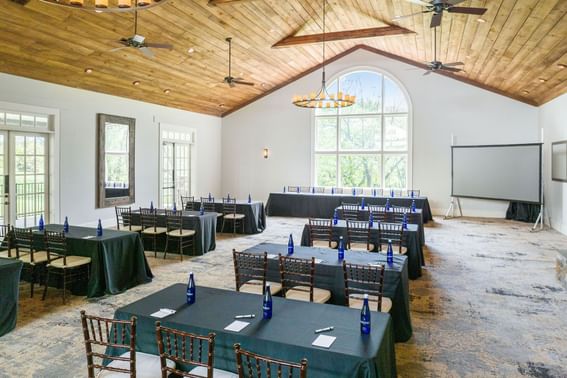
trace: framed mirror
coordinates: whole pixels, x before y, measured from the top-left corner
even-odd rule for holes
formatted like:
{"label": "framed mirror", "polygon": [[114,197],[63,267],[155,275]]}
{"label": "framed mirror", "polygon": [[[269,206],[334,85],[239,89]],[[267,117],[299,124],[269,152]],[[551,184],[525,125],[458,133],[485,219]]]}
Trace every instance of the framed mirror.
{"label": "framed mirror", "polygon": [[96,208],[104,208],[135,203],[135,119],[125,117],[103,114],[97,114],[97,191]]}

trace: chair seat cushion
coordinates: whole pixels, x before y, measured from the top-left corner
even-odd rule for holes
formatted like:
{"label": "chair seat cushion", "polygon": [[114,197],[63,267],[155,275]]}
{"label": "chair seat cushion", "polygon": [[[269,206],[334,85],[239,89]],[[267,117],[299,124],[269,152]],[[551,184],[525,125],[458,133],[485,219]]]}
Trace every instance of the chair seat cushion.
{"label": "chair seat cushion", "polygon": [[[285,298],[289,299],[310,302],[309,286],[296,286],[286,291]],[[314,288],[313,291],[313,302],[318,303],[326,303],[331,297],[331,293],[329,290]]]}
{"label": "chair seat cushion", "polygon": [[314,240],[312,241],[312,245],[313,247],[326,248],[337,248],[338,244],[336,241],[331,241],[330,245],[329,246],[329,242],[324,240]]}
{"label": "chair seat cushion", "polygon": [[229,219],[231,219],[238,220],[246,218],[244,214],[240,214],[236,213],[237,214],[226,214],[225,213],[224,218]]}
{"label": "chair seat cushion", "polygon": [[[0,257],[5,258],[10,258],[15,259],[16,257],[16,250],[17,249],[13,248],[9,251],[8,250],[0,251]],[[20,257],[28,254],[28,252],[20,251],[19,256],[20,254]]]}
{"label": "chair seat cushion", "polygon": [[142,226],[138,225],[124,225],[120,227],[120,231],[126,231],[137,232],[142,231]]}
{"label": "chair seat cushion", "polygon": [[350,245],[350,249],[353,250],[374,251],[375,247],[373,243],[369,243],[368,245],[365,243],[351,243]]}
{"label": "chair seat cushion", "polygon": [[144,234],[151,234],[149,235],[158,234],[162,234],[167,232],[167,228],[163,227],[147,227],[149,228],[145,228],[142,232]]}
{"label": "chair seat cushion", "polygon": [[[363,298],[357,298],[349,297],[349,308],[361,309],[363,305]],[[392,303],[391,299],[386,297],[382,297],[381,312],[386,313],[390,312],[392,307]],[[369,300],[370,300],[369,304],[371,311],[375,311],[376,308],[377,298],[376,296],[369,296]]]}
{"label": "chair seat cushion", "polygon": [[[240,286],[240,292],[243,292],[252,294],[256,294],[263,295],[262,281],[258,280],[250,280]],[[279,283],[267,281],[265,282],[270,285],[270,291],[272,295],[275,295],[281,291],[282,287],[283,286]]]}
{"label": "chair seat cushion", "polygon": [[[238,374],[218,369],[213,369],[213,377],[216,378],[238,378]],[[207,378],[207,368],[200,366],[196,367],[189,372],[193,375],[194,375]]]}
{"label": "chair seat cushion", "polygon": [[[159,356],[140,352],[136,352],[136,378],[152,378],[161,377],[161,365]],[[97,376],[97,378],[125,378],[129,377],[129,374],[104,370],[102,370]],[[113,361],[107,366],[124,369],[129,369],[131,364],[127,361]],[[166,360],[166,364],[168,367],[175,368],[175,363],[170,360]],[[130,354],[131,353],[127,352],[121,355],[121,357],[129,358]]]}
{"label": "chair seat cushion", "polygon": [[193,236],[197,233],[194,230],[178,229],[170,231],[166,234],[169,236],[176,237],[188,237]]}
{"label": "chair seat cushion", "polygon": [[[33,263],[35,264],[44,263],[48,261],[47,252],[45,251],[34,251],[33,256],[34,261]],[[19,260],[26,264],[31,264],[31,254],[28,254],[24,255],[20,254],[20,256]]]}
{"label": "chair seat cushion", "polygon": [[66,269],[78,267],[84,265],[90,264],[92,258],[81,256],[67,256],[66,261],[66,265],[64,265],[64,259],[61,257],[56,260],[52,260],[49,266],[56,268]]}

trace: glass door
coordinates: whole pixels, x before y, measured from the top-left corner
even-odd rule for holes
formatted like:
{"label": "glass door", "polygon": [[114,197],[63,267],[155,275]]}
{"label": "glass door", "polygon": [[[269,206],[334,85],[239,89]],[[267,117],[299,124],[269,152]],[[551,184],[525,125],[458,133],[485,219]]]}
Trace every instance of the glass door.
{"label": "glass door", "polygon": [[8,133],[5,131],[0,131],[0,224],[6,224],[10,223],[9,202],[10,202],[9,193],[9,168],[7,163],[8,161]]}
{"label": "glass door", "polygon": [[179,202],[179,196],[183,195],[187,197],[190,193],[190,151],[191,145],[187,143],[165,142],[164,140],[162,148],[162,174],[161,197],[161,205],[167,208],[173,207],[173,202]]}

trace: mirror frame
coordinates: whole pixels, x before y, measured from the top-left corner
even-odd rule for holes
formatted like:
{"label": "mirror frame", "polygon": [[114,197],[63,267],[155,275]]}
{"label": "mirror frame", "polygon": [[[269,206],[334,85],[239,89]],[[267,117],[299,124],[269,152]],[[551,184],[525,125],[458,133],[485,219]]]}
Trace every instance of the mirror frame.
{"label": "mirror frame", "polygon": [[[97,120],[97,179],[96,202],[96,208],[104,208],[135,203],[135,119],[126,117],[97,113]],[[105,183],[105,128],[106,123],[115,123],[128,125],[129,129],[129,175],[128,179],[129,183],[129,187],[128,196],[110,198],[106,198]]]}

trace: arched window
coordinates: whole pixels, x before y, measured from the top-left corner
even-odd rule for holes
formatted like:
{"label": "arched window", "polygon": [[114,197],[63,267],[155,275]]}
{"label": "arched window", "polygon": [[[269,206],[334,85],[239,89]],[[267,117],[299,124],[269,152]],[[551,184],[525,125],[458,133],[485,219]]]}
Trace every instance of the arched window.
{"label": "arched window", "polygon": [[329,84],[328,91],[331,95],[340,91],[356,96],[356,102],[353,106],[341,109],[316,109],[314,123],[314,185],[321,186],[356,187],[408,188],[410,166],[410,110],[409,101],[404,92],[397,83],[387,76],[379,72],[370,70],[356,70],[342,75]]}

